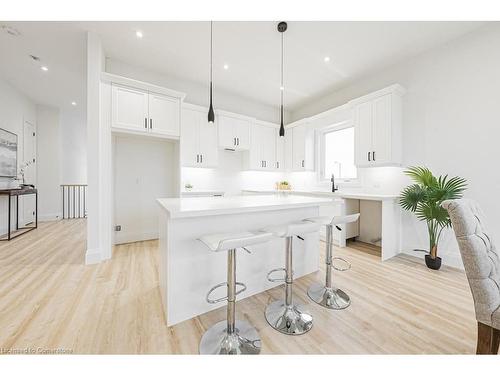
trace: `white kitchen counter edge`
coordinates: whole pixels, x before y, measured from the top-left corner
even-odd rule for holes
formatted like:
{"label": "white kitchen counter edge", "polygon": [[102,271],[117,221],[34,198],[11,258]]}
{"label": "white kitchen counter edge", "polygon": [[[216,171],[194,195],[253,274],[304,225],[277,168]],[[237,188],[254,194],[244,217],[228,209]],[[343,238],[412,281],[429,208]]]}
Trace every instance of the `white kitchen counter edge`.
{"label": "white kitchen counter edge", "polygon": [[[398,198],[398,195],[389,195],[366,193],[338,193],[313,191],[297,191],[294,190],[290,191],[285,191],[285,194],[300,195],[323,196],[333,198],[355,199],[364,200],[394,200]],[[248,193],[271,194],[276,194],[279,192],[275,190],[264,191],[246,189],[241,191],[244,193]]]}
{"label": "white kitchen counter edge", "polygon": [[161,198],[157,199],[157,203],[165,210],[170,218],[181,218],[198,217],[233,214],[239,214],[257,212],[271,211],[318,206],[331,204],[332,200],[329,198],[317,198],[313,201],[297,202],[285,203],[287,202],[273,202],[266,204],[262,204],[255,206],[247,206],[243,205],[235,207],[212,207],[197,209],[190,209],[183,211],[179,211],[179,208],[168,205],[168,200],[178,200],[187,199],[192,200],[197,199],[200,203],[204,199],[218,199],[221,203],[225,199],[222,197],[203,197],[201,198]]}

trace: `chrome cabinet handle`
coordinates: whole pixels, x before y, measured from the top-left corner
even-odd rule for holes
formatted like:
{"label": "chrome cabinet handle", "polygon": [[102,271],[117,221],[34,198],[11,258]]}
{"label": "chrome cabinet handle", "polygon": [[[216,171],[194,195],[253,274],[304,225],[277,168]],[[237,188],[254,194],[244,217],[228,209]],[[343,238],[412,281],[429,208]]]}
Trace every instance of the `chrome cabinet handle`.
{"label": "chrome cabinet handle", "polygon": [[146,130],[148,127],[147,122],[147,118],[145,118],[145,126]]}
{"label": "chrome cabinet handle", "polygon": [[375,151],[372,152],[372,157],[373,161],[377,160],[375,158]]}
{"label": "chrome cabinet handle", "polygon": [[197,154],[197,163],[199,163],[199,154]]}
{"label": "chrome cabinet handle", "polygon": [[371,161],[370,156],[371,152],[368,152],[368,161]]}
{"label": "chrome cabinet handle", "polygon": [[200,154],[200,163],[203,163],[203,154]]}
{"label": "chrome cabinet handle", "polygon": [[152,129],[152,119],[150,119],[150,129]]}

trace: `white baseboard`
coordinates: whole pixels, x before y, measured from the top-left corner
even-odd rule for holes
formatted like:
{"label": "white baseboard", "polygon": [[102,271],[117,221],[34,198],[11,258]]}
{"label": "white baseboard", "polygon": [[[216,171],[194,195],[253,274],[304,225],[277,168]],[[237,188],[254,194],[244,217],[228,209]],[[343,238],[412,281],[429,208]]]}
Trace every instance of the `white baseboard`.
{"label": "white baseboard", "polygon": [[114,243],[115,245],[134,242],[141,241],[154,240],[159,238],[159,236],[158,232],[150,232],[146,233],[134,232],[116,232],[115,234],[115,238]]}
{"label": "white baseboard", "polygon": [[48,214],[39,215],[37,220],[41,222],[50,221],[56,221],[61,219],[61,213],[52,213]]}
{"label": "white baseboard", "polygon": [[101,262],[101,254],[99,249],[87,249],[85,257],[85,264],[87,265],[96,264]]}
{"label": "white baseboard", "polygon": [[[461,258],[459,254],[455,255],[456,254],[447,254],[441,255],[437,254],[442,257],[442,265],[444,265],[462,270],[464,269],[464,267]],[[401,253],[422,259],[422,262],[425,262],[424,257],[426,253],[424,252],[417,252],[410,250],[403,250]]]}

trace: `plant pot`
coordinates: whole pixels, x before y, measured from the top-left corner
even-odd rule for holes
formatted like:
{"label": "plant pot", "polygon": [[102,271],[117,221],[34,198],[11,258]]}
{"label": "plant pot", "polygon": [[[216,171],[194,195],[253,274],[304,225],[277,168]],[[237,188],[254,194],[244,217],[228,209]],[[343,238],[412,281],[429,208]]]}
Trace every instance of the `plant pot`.
{"label": "plant pot", "polygon": [[425,262],[428,268],[435,270],[439,270],[441,266],[441,258],[439,257],[433,258],[428,254],[426,254],[425,257]]}

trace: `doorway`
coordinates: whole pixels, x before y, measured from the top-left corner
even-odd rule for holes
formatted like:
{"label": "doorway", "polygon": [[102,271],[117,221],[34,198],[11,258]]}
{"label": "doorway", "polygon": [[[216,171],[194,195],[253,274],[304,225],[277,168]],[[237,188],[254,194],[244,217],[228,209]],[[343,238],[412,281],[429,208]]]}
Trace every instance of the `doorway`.
{"label": "doorway", "polygon": [[[23,132],[23,156],[21,166],[24,170],[24,174],[25,184],[29,184],[36,185],[36,133],[34,124],[33,124],[28,121],[24,121]],[[19,212],[23,214],[20,218],[20,222],[23,225],[27,225],[34,222],[35,218],[35,195],[26,195],[19,198],[20,203]]]}

